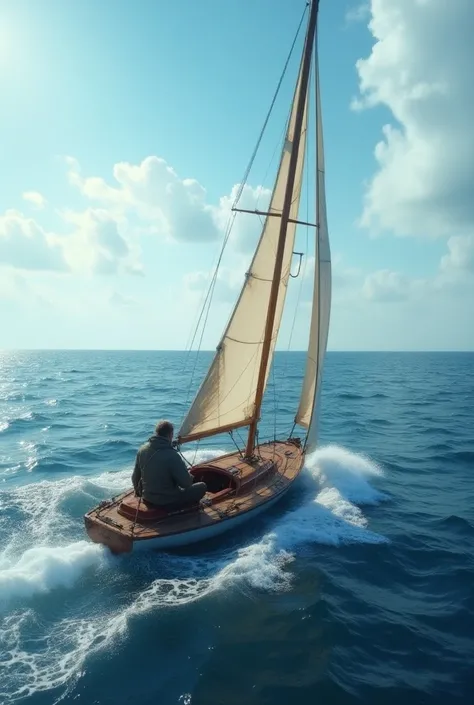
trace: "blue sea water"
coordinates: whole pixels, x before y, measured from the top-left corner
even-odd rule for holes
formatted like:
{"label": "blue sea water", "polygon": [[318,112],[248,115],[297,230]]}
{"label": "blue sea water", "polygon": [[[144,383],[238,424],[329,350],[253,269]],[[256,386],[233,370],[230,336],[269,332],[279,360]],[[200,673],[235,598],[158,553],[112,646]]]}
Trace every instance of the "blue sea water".
{"label": "blue sea water", "polygon": [[[469,703],[474,687],[474,354],[328,353],[325,370],[319,447],[286,499],[252,524],[213,541],[168,555],[153,552],[116,558],[86,539],[82,515],[99,501],[128,486],[135,451],[161,416],[179,421],[209,362],[209,353],[190,358],[180,352],[48,352],[2,352],[0,362],[0,702],[45,705],[53,703],[238,705],[303,703],[397,705]],[[301,353],[278,353],[266,398],[262,436],[289,433],[300,389],[304,358]],[[187,449],[188,458],[202,459],[232,446],[228,436]]]}

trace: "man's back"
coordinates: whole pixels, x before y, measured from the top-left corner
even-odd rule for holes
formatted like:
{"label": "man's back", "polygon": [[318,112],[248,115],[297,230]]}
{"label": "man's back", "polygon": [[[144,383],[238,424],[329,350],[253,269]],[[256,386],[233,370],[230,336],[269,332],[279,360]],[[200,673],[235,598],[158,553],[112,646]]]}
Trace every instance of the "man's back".
{"label": "man's back", "polygon": [[185,463],[172,446],[170,440],[161,436],[154,434],[138,451],[134,470],[132,478],[135,490],[146,501],[161,505],[175,502],[182,490],[179,488],[188,488],[193,484],[193,480],[186,467]]}

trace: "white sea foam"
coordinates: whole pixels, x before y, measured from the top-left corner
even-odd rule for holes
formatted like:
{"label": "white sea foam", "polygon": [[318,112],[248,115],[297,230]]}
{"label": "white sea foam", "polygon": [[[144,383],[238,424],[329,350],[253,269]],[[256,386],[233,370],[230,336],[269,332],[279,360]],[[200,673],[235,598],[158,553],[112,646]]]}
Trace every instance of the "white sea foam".
{"label": "white sea foam", "polygon": [[[126,634],[129,620],[151,610],[179,607],[214,593],[229,594],[231,589],[272,591],[289,589],[292,581],[291,565],[301,547],[322,544],[335,546],[353,543],[379,543],[385,541],[384,537],[369,530],[361,507],[382,502],[385,496],[371,486],[370,481],[382,476],[382,470],[369,459],[334,445],[320,449],[307,458],[306,468],[301,477],[302,498],[298,506],[273,519],[271,527],[260,540],[236,550],[226,551],[224,537],[221,552],[210,555],[201,553],[188,557],[153,553],[111,561],[102,548],[84,541],[75,541],[67,545],[30,545],[39,539],[46,544],[59,536],[82,529],[82,516],[72,516],[68,508],[74,502],[90,506],[106,493],[117,493],[130,485],[130,469],[87,478],[77,477],[33,484],[15,491],[14,502],[25,514],[30,546],[21,552],[19,537],[13,540],[0,563],[0,594],[6,599],[15,594],[25,600],[25,606],[13,614],[6,614],[0,623],[0,650],[4,652],[5,685],[11,701],[40,690],[47,690],[66,683],[80,670],[87,655]],[[128,604],[81,618],[59,620],[40,637],[49,644],[48,649],[27,653],[23,647],[35,618],[31,603],[37,593],[73,588],[85,571],[96,571],[99,583],[104,570],[120,571],[123,561],[140,561],[141,569],[151,577],[145,588],[131,595]],[[188,453],[188,460],[198,462],[220,455],[217,451]]]}
{"label": "white sea foam", "polygon": [[4,556],[0,557],[0,608],[12,598],[29,597],[37,593],[45,593],[57,587],[71,587],[85,570],[105,560],[106,553],[104,548],[83,540],[64,546],[39,546],[28,549],[15,561]]}

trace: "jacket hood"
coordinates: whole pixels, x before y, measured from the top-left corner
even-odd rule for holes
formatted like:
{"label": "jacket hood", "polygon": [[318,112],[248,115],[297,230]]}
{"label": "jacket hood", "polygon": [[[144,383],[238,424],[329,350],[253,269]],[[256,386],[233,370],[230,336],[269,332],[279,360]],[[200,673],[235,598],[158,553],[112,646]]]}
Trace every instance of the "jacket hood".
{"label": "jacket hood", "polygon": [[171,442],[167,439],[154,433],[148,440],[149,443],[153,445],[155,449],[162,448],[168,448],[168,449],[172,448]]}

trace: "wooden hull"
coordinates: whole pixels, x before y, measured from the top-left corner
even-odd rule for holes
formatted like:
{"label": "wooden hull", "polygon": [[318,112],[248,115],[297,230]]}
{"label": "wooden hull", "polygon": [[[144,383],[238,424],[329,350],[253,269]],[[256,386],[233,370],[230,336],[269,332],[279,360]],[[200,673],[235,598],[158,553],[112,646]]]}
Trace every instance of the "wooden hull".
{"label": "wooden hull", "polygon": [[[151,521],[140,516],[140,506],[130,490],[107,502],[102,503],[87,513],[84,518],[87,532],[92,541],[106,545],[114,553],[123,553],[151,548],[163,550],[191,544],[217,536],[252,519],[283,497],[299,474],[303,465],[304,453],[297,438],[288,441],[264,443],[256,448],[256,458],[251,461],[243,460],[238,453],[231,453],[193,467],[192,473],[197,477],[209,478],[212,489],[212,477],[219,477],[228,487],[221,490],[207,492],[205,499],[205,505],[195,509],[172,513]],[[135,506],[133,502],[137,503],[137,513],[125,515],[124,508]]]}

